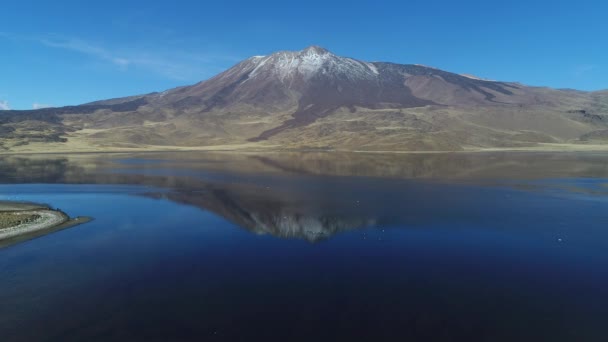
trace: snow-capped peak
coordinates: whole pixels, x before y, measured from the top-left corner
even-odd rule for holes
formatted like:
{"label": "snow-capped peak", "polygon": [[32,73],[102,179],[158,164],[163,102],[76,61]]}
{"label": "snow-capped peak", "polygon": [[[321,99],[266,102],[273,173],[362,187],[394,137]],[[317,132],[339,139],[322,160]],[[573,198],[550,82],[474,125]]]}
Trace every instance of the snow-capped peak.
{"label": "snow-capped peak", "polygon": [[262,58],[257,58],[254,60],[257,64],[248,77],[253,78],[261,74],[265,75],[272,74],[277,75],[281,81],[286,81],[298,76],[308,79],[319,73],[328,74],[339,74],[344,77],[351,79],[362,78],[372,78],[377,75],[377,71],[372,64],[362,62],[349,58],[340,57],[321,47],[313,45],[300,51],[281,51]]}

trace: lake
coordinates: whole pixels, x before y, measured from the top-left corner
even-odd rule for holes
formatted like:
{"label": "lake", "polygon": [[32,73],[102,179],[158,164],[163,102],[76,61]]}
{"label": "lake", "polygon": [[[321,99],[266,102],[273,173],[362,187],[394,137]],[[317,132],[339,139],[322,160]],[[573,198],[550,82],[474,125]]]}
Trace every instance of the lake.
{"label": "lake", "polygon": [[35,155],[0,156],[0,200],[32,201],[60,209],[72,216],[91,216],[93,222],[0,248],[0,333],[3,341],[203,341],[265,340],[292,341],[380,340],[487,341],[607,341],[608,308],[608,153],[485,153],[415,154],[335,153],[183,153]]}

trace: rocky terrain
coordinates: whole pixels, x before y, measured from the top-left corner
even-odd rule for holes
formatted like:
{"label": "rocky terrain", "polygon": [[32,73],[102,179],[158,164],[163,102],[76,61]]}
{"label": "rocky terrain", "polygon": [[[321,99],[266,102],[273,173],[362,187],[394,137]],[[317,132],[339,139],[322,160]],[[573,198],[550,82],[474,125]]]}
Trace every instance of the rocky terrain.
{"label": "rocky terrain", "polygon": [[369,62],[338,56],[323,48],[313,46],[300,51],[282,51],[266,56],[254,56],[206,81],[157,93],[107,100],[76,106],[25,111],[0,111],[0,151],[97,151],[139,149],[169,150],[188,149],[297,149],[391,151],[451,151],[489,149],[545,148],[560,149],[574,146],[601,147],[608,143],[608,92],[588,92],[527,86],[519,83],[490,81],[419,65],[405,65],[383,62]]}

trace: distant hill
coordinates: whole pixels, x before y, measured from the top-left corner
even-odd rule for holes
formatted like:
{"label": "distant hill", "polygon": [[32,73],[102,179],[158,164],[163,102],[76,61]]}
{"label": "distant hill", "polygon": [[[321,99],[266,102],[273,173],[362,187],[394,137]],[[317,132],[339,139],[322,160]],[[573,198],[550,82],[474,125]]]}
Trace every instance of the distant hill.
{"label": "distant hill", "polygon": [[266,56],[252,57],[206,81],[157,93],[94,102],[85,105],[24,111],[0,111],[0,148],[11,151],[44,149],[49,150],[97,150],[127,148],[245,148],[373,150],[379,151],[452,150],[491,148],[533,147],[542,144],[608,144],[608,91],[588,92],[526,86],[518,83],[492,81],[469,75],[461,75],[421,65],[406,65],[383,62],[366,62],[336,55],[320,47],[313,46],[300,51],[282,51]]}

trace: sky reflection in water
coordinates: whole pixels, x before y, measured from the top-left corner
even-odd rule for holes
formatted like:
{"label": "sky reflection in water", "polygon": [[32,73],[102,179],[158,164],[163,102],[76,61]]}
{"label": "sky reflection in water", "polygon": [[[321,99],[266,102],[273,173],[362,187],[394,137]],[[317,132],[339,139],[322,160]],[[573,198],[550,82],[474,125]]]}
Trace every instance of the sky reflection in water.
{"label": "sky reflection in water", "polygon": [[74,215],[93,216],[93,222],[0,250],[0,331],[11,340],[181,340],[257,338],[305,340],[367,337],[377,339],[418,338],[508,341],[514,340],[601,341],[604,337],[604,319],[608,313],[608,246],[607,155],[597,154],[542,154],[354,155],[293,153],[267,156],[224,154],[172,154],[3,157],[0,162],[0,199],[16,199],[47,203]]}

